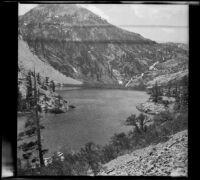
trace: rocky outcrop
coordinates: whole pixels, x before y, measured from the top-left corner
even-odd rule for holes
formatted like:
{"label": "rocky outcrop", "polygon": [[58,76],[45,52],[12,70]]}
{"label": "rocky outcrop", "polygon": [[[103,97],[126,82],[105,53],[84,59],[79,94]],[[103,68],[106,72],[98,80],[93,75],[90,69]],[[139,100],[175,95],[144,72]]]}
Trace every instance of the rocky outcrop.
{"label": "rocky outcrop", "polygon": [[136,106],[136,107],[140,112],[144,112],[145,113],[154,115],[166,110],[166,108],[163,104],[151,102],[149,101],[142,103]]}
{"label": "rocky outcrop", "polygon": [[153,84],[154,86],[157,81],[158,85],[165,86],[170,83],[175,83],[180,81],[186,76],[188,76],[188,70],[183,70],[185,71],[179,71],[175,73],[169,74],[167,74],[161,75],[155,78],[151,81],[150,80],[147,84],[148,87],[153,87]]}
{"label": "rocky outcrop", "polygon": [[[39,111],[43,112],[58,113],[63,113],[75,107],[73,105],[69,105],[68,101],[64,99],[58,94],[57,93],[52,91],[52,89],[48,86],[44,86],[47,88],[45,89],[41,84],[37,84],[37,89],[39,94],[38,103],[39,107]],[[27,75],[24,73],[19,72],[18,75],[18,85],[19,91],[21,94],[23,102],[25,99],[26,101],[27,91],[27,84],[26,79]],[[33,81],[33,77],[32,79],[32,83],[34,83]]]}
{"label": "rocky outcrop", "polygon": [[152,145],[146,148],[137,150],[129,154],[124,155],[117,158],[104,165],[104,169],[98,174],[103,176],[108,175],[112,175],[116,176],[120,175],[145,176],[188,176],[188,131],[184,130],[172,136],[168,141],[164,143],[160,143],[156,145]]}
{"label": "rocky outcrop", "polygon": [[40,105],[42,111],[45,112],[53,113],[57,114],[67,112],[69,110],[69,106],[68,102],[61,97],[56,93],[55,92],[47,91],[40,89],[40,92],[42,92],[42,96],[41,94],[40,96],[38,104]]}
{"label": "rocky outcrop", "polygon": [[[186,76],[188,76],[188,56],[186,53],[185,55],[183,54],[177,53],[176,56],[172,57],[169,59],[165,59],[164,55],[162,61],[157,61],[152,65],[150,66],[148,70],[144,71],[139,78],[138,77],[132,77],[132,81],[128,84],[128,87],[133,87],[139,83],[147,88],[151,88],[155,83],[156,81],[159,86],[165,86],[170,83],[172,84],[176,84],[176,83],[181,81]],[[176,48],[176,45],[172,43],[167,45],[172,45],[172,47]],[[183,46],[179,46],[177,47],[181,47]],[[184,50],[186,50],[185,47]]]}

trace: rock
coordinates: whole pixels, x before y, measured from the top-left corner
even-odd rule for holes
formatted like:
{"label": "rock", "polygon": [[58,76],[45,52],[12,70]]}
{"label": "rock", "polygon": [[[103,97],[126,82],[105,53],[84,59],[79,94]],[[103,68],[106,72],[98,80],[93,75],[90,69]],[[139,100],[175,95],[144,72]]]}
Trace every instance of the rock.
{"label": "rock", "polygon": [[166,147],[164,147],[164,151],[170,150]]}
{"label": "rock", "polygon": [[49,112],[51,113],[58,114],[66,112],[58,108],[53,108],[55,109],[50,109]]}
{"label": "rock", "polygon": [[69,105],[69,108],[73,108],[72,109],[77,107],[73,106],[75,105]]}
{"label": "rock", "polygon": [[186,176],[186,174],[183,169],[179,168],[178,168],[174,170],[170,173],[170,176],[177,177],[182,176]]}
{"label": "rock", "polygon": [[147,101],[144,103],[142,103],[136,106],[136,107],[139,111],[154,115],[166,110],[165,106],[162,104],[151,102]]}

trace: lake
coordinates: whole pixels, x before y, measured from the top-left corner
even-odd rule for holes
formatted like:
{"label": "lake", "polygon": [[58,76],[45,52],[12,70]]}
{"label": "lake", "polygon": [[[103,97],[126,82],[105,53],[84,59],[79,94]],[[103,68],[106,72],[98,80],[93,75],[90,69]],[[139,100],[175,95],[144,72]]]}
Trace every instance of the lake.
{"label": "lake", "polygon": [[43,143],[43,147],[48,149],[50,151],[44,156],[48,156],[53,152],[65,149],[74,150],[78,150],[82,147],[88,142],[92,141],[97,144],[104,145],[109,142],[110,137],[114,135],[114,133],[127,132],[132,128],[123,124],[126,118],[132,114],[139,114],[138,110],[136,109],[136,105],[143,102],[147,100],[149,96],[146,92],[138,91],[127,90],[95,89],[80,89],[78,88],[76,89],[61,90],[57,91],[60,95],[69,101],[69,103],[76,106],[76,108],[65,113],[56,115],[52,114],[46,114],[42,122],[46,128],[42,131]]}

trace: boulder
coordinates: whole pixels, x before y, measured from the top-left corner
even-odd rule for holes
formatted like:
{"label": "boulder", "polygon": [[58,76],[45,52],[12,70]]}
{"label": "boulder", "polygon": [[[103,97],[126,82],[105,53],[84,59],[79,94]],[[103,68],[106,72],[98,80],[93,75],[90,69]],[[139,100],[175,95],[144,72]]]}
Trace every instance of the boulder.
{"label": "boulder", "polygon": [[64,111],[59,108],[52,108],[54,109],[50,109],[49,112],[52,113],[56,114],[65,113],[65,111]]}

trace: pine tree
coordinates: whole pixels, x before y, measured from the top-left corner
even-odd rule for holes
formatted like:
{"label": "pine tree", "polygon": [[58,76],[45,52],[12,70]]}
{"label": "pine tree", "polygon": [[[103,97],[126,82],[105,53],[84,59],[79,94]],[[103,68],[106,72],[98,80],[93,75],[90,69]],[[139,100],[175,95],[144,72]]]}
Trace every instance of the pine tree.
{"label": "pine tree", "polygon": [[18,111],[22,111],[22,95],[19,89],[19,86],[18,88]]}
{"label": "pine tree", "polygon": [[55,91],[55,84],[53,80],[51,82],[51,88],[54,93]]}
{"label": "pine tree", "polygon": [[181,92],[180,83],[176,83],[175,90],[174,88],[173,95],[175,99],[175,105],[176,103],[175,109],[178,110],[181,108]]}
{"label": "pine tree", "polygon": [[31,71],[29,71],[27,76],[26,79],[26,86],[27,90],[26,95],[26,100],[28,107],[28,109],[31,109],[33,106],[33,90],[32,79],[32,75]]}
{"label": "pine tree", "polygon": [[38,102],[37,104],[38,100],[37,89],[37,84],[35,72],[34,73],[34,93],[35,109],[35,118],[36,122],[37,136],[38,147],[39,155],[40,165],[43,166],[44,164],[43,154],[42,149],[41,139],[40,128],[40,120],[38,114]]}
{"label": "pine tree", "polygon": [[167,94],[166,92],[167,97],[170,97],[171,95],[171,91],[172,85],[171,80],[168,84],[167,89]]}
{"label": "pine tree", "polygon": [[184,107],[188,105],[188,76],[185,76],[182,80],[181,84],[182,88],[181,98],[182,102],[182,106]]}
{"label": "pine tree", "polygon": [[[33,86],[34,94],[32,101],[34,103],[32,109],[31,114],[29,115],[25,124],[25,130],[24,132],[19,134],[20,139],[22,137],[29,138],[34,137],[37,139],[32,141],[27,143],[27,142],[22,144],[19,148],[21,148],[23,152],[22,156],[27,162],[27,166],[30,166],[30,163],[36,161],[37,158],[39,161],[40,166],[43,166],[44,164],[43,154],[48,151],[44,149],[42,149],[41,138],[41,134],[40,130],[45,127],[41,126],[40,121],[41,117],[40,117],[38,112],[39,112],[41,108],[40,107],[38,103],[39,93],[38,89],[37,88],[37,84],[36,75],[34,71],[34,77],[33,75],[34,81],[34,88]],[[38,152],[38,157],[34,157],[33,155],[35,150],[36,151]],[[32,162],[31,160],[32,158]]]}
{"label": "pine tree", "polygon": [[37,73],[37,82],[40,86],[41,84],[41,80],[40,73]]}
{"label": "pine tree", "polygon": [[161,100],[161,94],[162,96],[161,90],[157,83],[157,80],[151,91],[151,95],[150,99],[152,99],[152,101],[156,103],[160,101],[158,100]]}
{"label": "pine tree", "polygon": [[49,84],[49,77],[46,77],[45,80],[45,85],[48,90]]}

